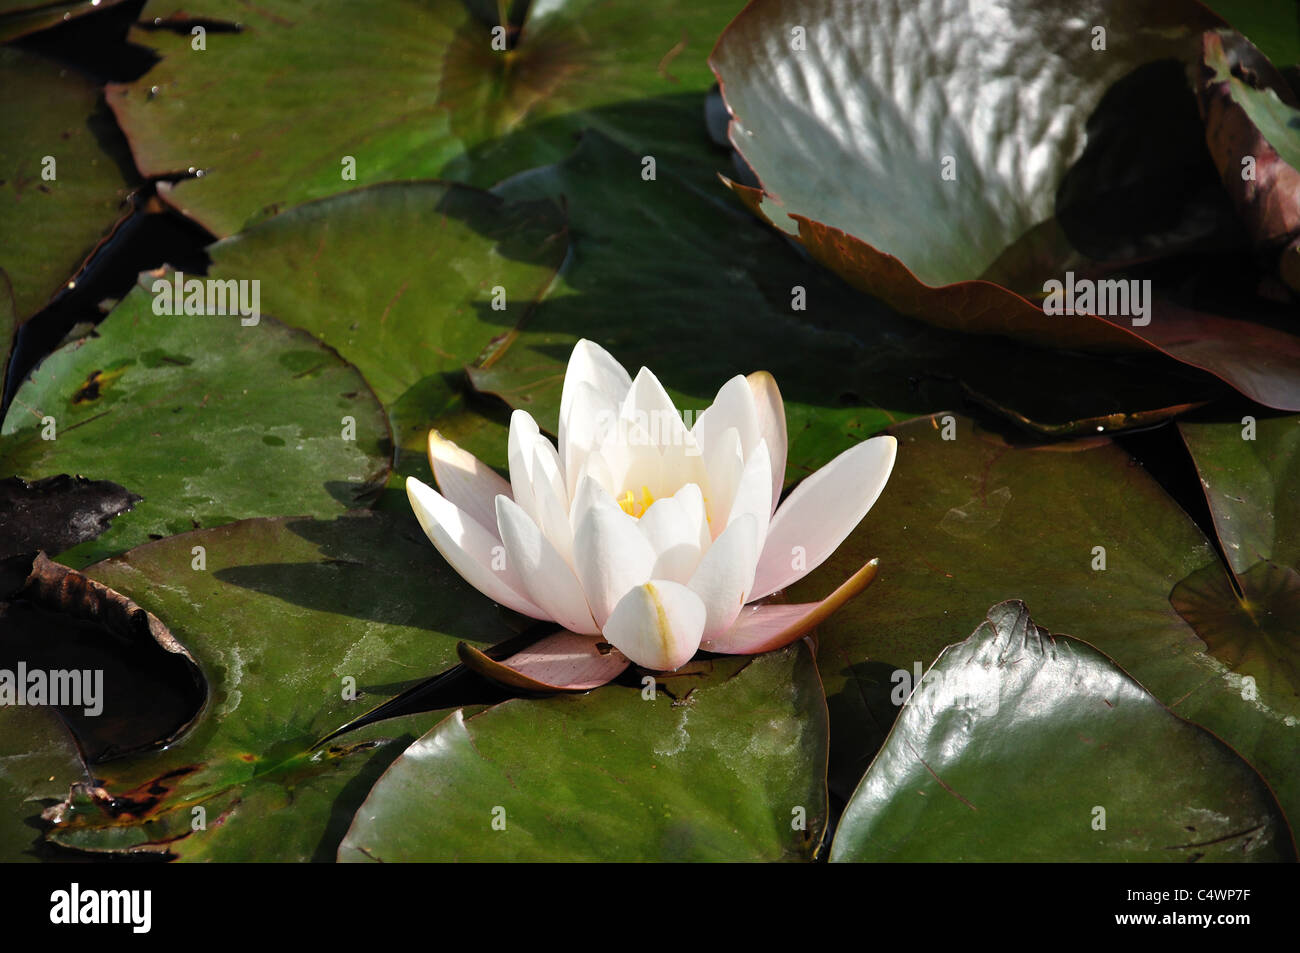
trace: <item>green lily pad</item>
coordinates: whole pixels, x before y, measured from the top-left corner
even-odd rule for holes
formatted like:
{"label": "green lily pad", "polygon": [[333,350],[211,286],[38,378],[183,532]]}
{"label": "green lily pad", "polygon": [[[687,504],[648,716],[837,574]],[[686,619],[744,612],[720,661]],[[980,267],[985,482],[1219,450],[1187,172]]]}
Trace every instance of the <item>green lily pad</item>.
{"label": "green lily pad", "polygon": [[[167,749],[95,765],[96,780],[115,800],[112,811],[84,790],[73,791],[49,837],[54,843],[89,851],[166,852],[182,859],[253,860],[331,859],[348,820],[383,766],[438,719],[427,714],[375,725],[313,751],[313,743],[375,705],[456,662],[457,641],[488,644],[512,634],[493,608],[435,555],[412,515],[351,515],[331,521],[300,519],[251,520],[168,538],[90,567],[87,574],[131,597],[162,619],[194,656],[210,687],[206,706],[191,730]],[[203,547],[207,568],[193,569],[195,546]]]}
{"label": "green lily pad", "polygon": [[[171,202],[219,236],[231,235],[261,216],[364,184],[439,176],[486,186],[510,174],[559,159],[570,150],[575,131],[594,125],[632,148],[706,169],[714,162],[703,123],[703,96],[713,81],[704,59],[715,37],[743,4],[738,0],[664,0],[650,17],[636,0],[569,0],[535,5],[522,24],[499,24],[493,4],[375,0],[363,12],[326,0],[270,0],[254,5],[228,0],[180,4],[170,1],[149,3],[145,18],[178,15],[236,22],[239,33],[207,33],[204,51],[195,50],[189,31],[136,33],[132,39],[160,53],[163,60],[135,84],[109,86],[108,97],[144,174],[152,176],[194,169],[205,174],[161,190]],[[503,136],[553,118],[537,135],[504,143]],[[345,156],[355,159],[355,179],[343,179]],[[499,49],[493,49],[493,27],[501,27]],[[267,63],[276,63],[274,80],[266,81]]]}
{"label": "green lily pad", "polygon": [[94,249],[129,212],[128,191],[137,179],[124,145],[99,101],[100,88],[71,69],[60,67],[20,49],[0,48],[0,194],[0,388],[16,327],[42,308],[75,277]]}
{"label": "green lily pad", "polygon": [[67,794],[69,779],[75,779],[83,770],[70,734],[49,708],[4,706],[0,710],[0,863],[33,862],[47,859],[51,849],[43,844],[41,814],[44,808],[57,802]]}
{"label": "green lily pad", "polygon": [[1300,573],[1289,567],[1261,561],[1237,577],[1241,596],[1217,566],[1211,566],[1181,581],[1169,596],[1172,605],[1217,658],[1225,662],[1242,681],[1242,696],[1262,695],[1295,720],[1300,716]]}
{"label": "green lily pad", "polygon": [[257,326],[245,326],[237,315],[155,315],[151,293],[137,285],[90,336],[51,354],[18,390],[0,431],[0,474],[33,479],[65,472],[112,480],[144,499],[100,536],[67,552],[61,561],[77,567],[155,538],[251,516],[294,514],[330,516],[350,508],[387,478],[390,437],[382,409],[358,372],[313,338],[262,315]]}
{"label": "green lily pad", "polygon": [[1292,718],[1300,718],[1300,572],[1300,416],[1259,419],[1247,414],[1237,421],[1181,421],[1178,427],[1198,469],[1218,538],[1232,570],[1232,579],[1211,571],[1186,578],[1171,594],[1171,603],[1217,657],[1229,662],[1241,679],[1243,694],[1260,693]]}
{"label": "green lily pad", "polygon": [[1217,649],[1214,641],[1197,635],[1169,598],[1184,580],[1221,580],[1220,593],[1231,592],[1226,568],[1192,521],[1130,457],[1107,440],[1043,447],[1015,447],[956,414],[896,426],[899,456],[889,484],[873,510],[826,564],[787,591],[792,602],[822,595],[871,557],[880,557],[880,573],[869,592],[844,607],[819,628],[819,654],[832,720],[831,783],[846,793],[863,774],[919,670],[983,618],[989,604],[1017,598],[1034,607],[1035,618],[1057,631],[1070,631],[1107,654],[1178,715],[1213,731],[1256,767],[1273,788],[1288,816],[1300,816],[1300,714],[1274,659],[1266,677],[1255,668],[1255,685],[1244,685],[1236,652]]}
{"label": "green lily pad", "polygon": [[641,687],[613,685],[587,695],[511,700],[467,719],[458,709],[406,751],[377,783],[360,809],[339,851],[340,861],[552,860],[807,860],[819,845],[826,820],[825,759],[827,741],[824,703],[812,652],[802,643],[752,659],[726,658],[704,664],[692,675],[669,676],[651,699]]}
{"label": "green lily pad", "polygon": [[1233,571],[1239,575],[1263,560],[1300,569],[1300,415],[1262,418],[1249,414],[1232,421],[1180,421],[1179,430],[1196,464],[1218,535]]}
{"label": "green lily pad", "polygon": [[1006,602],[990,608],[986,619],[967,640],[944,650],[913,692],[840,819],[831,855],[832,861],[1295,861],[1296,853],[1291,831],[1267,785],[1245,761],[1211,733],[1176,716],[1104,654],[1083,641],[1050,633],[1033,623],[1023,602]]}
{"label": "green lily pad", "polygon": [[445,425],[466,437],[477,425],[463,398],[463,365],[490,359],[497,339],[512,336],[553,280],[567,247],[563,214],[552,203],[511,203],[476,189],[435,182],[378,185],[299,207],[210,247],[215,278],[262,279],[264,308],[289,324],[310,331],[359,369],[388,410],[400,451],[394,468],[401,474],[427,477],[426,440],[429,427]]}

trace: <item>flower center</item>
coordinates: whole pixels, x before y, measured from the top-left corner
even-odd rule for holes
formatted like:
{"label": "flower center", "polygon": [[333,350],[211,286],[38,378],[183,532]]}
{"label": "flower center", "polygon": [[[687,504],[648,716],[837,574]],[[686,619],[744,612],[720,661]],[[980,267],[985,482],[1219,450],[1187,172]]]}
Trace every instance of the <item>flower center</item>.
{"label": "flower center", "polygon": [[616,500],[624,511],[635,518],[640,518],[644,513],[656,500],[644,484],[641,488],[641,496],[638,501],[632,490],[628,490],[621,496]]}

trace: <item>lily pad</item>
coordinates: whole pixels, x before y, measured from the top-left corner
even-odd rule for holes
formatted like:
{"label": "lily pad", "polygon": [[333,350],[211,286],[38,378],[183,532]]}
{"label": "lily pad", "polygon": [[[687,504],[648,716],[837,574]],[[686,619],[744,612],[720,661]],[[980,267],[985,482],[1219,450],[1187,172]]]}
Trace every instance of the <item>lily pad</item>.
{"label": "lily pad", "polygon": [[[723,35],[711,59],[733,118],[729,136],[763,186],[734,188],[754,211],[798,239],[816,259],[901,311],[948,328],[1014,337],[1042,345],[1101,350],[1149,350],[1210,372],[1262,404],[1300,411],[1300,337],[1256,318],[1256,306],[1227,309],[1147,294],[1143,313],[1114,287],[1104,308],[1090,284],[1099,280],[1146,281],[1131,266],[1178,251],[1233,247],[1235,221],[1212,161],[1185,68],[1200,63],[1202,31],[1221,29],[1223,22],[1193,0],[1103,0],[1086,16],[1072,16],[1048,0],[1015,0],[998,17],[897,0],[871,0],[846,7],[831,0],[761,0],[748,6]],[[1090,285],[1090,298],[1071,299],[1062,315],[1043,310],[1051,280],[1073,289],[1075,276]]]}
{"label": "lily pad", "polygon": [[[55,843],[84,850],[166,853],[185,859],[264,859],[269,837],[276,838],[277,860],[329,859],[374,774],[403,748],[438,719],[428,714],[376,725],[313,750],[316,741],[390,696],[455,663],[457,641],[489,644],[511,633],[493,608],[432,553],[414,517],[380,513],[323,521],[304,519],[251,520],[168,538],[88,568],[88,575],[134,598],[163,619],[195,658],[209,685],[208,701],[193,728],[167,749],[94,766],[95,778],[108,798],[78,788],[59,811],[49,837]],[[194,569],[194,547],[203,547],[206,569]],[[293,812],[277,813],[292,800]]]}
{"label": "lily pad", "polygon": [[1105,655],[1086,643],[1034,625],[1023,602],[997,604],[969,638],[943,652],[908,699],[883,746],[843,812],[831,854],[832,861],[1103,861],[1108,862],[1295,861],[1293,836],[1268,786],[1244,760],[1209,732],[1176,716]]}
{"label": "lily pad", "polygon": [[1184,580],[1197,580],[1200,591],[1217,578],[1225,610],[1231,587],[1226,568],[1193,522],[1129,456],[1106,439],[1040,447],[1016,447],[955,414],[907,423],[892,429],[899,442],[896,468],[883,495],[866,519],[825,564],[786,593],[792,601],[804,601],[872,557],[880,557],[880,574],[867,595],[846,605],[819,628],[819,654],[832,720],[831,780],[837,790],[847,792],[861,776],[884,737],[909,686],[943,647],[960,639],[998,600],[1019,599],[1034,607],[1035,617],[1054,630],[1070,631],[1107,654],[1179,716],[1203,725],[1238,751],[1266,778],[1289,816],[1300,816],[1300,710],[1275,659],[1247,685],[1235,651],[1225,652],[1192,628],[1169,598]]}
{"label": "lily pad", "polygon": [[1300,634],[1296,631],[1300,612],[1300,469],[1300,416],[1260,419],[1247,415],[1242,420],[1182,422],[1178,425],[1199,472],[1217,534],[1232,571],[1231,580],[1218,573],[1197,574],[1181,582],[1171,595],[1172,604],[1219,658],[1228,660],[1243,681],[1243,693],[1258,692],[1295,717],[1300,717]]}
{"label": "lily pad", "polygon": [[358,372],[313,338],[264,316],[252,327],[235,315],[156,315],[150,293],[137,285],[90,336],[52,353],[16,394],[0,432],[0,473],[34,479],[65,472],[112,480],[144,499],[116,520],[104,534],[69,551],[61,560],[76,567],[158,537],[253,516],[293,513],[327,516],[345,511],[387,478],[390,437],[383,411]]}
{"label": "lily pad", "polygon": [[1256,419],[1255,414],[1247,414],[1238,420],[1179,422],[1180,431],[1196,465],[1208,501],[1215,528],[1233,571],[1239,575],[1263,560],[1300,569],[1300,415]]}
{"label": "lily pad", "polygon": [[122,142],[99,101],[100,88],[70,68],[60,67],[22,50],[4,46],[0,51],[0,155],[0,385],[2,389],[15,328],[47,304],[77,274],[94,249],[129,213],[128,191],[138,180]]}
{"label": "lily pad", "polygon": [[56,803],[67,794],[69,781],[82,773],[81,763],[69,732],[51,709],[27,706],[2,706],[0,710],[0,816],[0,863],[35,862],[48,859],[51,849],[43,843],[41,814],[45,807]]}
{"label": "lily pad", "polygon": [[508,701],[468,718],[458,709],[398,758],[367,796],[338,852],[340,861],[517,860],[719,861],[807,860],[820,843],[826,820],[825,759],[827,741],[824,703],[811,651],[803,642],[754,659],[717,659],[691,674],[668,677],[651,698],[642,687],[614,685],[586,695]]}
{"label": "lily pad", "polygon": [[[163,60],[135,84],[109,86],[108,97],[145,176],[202,170],[203,175],[160,190],[171,202],[219,236],[231,235],[261,216],[361,185],[442,176],[483,186],[568,153],[575,131],[594,125],[643,154],[653,149],[662,159],[709,167],[713,160],[703,122],[703,97],[713,79],[704,60],[710,43],[743,4],[738,0],[664,0],[650,17],[636,0],[564,0],[532,6],[523,23],[498,23],[495,4],[374,0],[359,17],[353,8],[324,0],[270,0],[254,5],[228,0],[184,3],[149,2],[143,16],[204,18],[240,24],[239,33],[209,33],[200,52],[187,30],[138,33],[132,39],[155,50]],[[556,116],[538,135],[502,145],[505,134]],[[355,179],[344,179],[345,156],[355,159]],[[277,64],[273,81],[266,82],[266,63]],[[359,95],[359,90],[383,90],[380,95]],[[645,109],[636,104],[666,97]]]}
{"label": "lily pad", "polygon": [[578,338],[599,341],[632,370],[643,363],[661,376],[682,409],[700,413],[728,377],[762,368],[774,374],[785,400],[791,439],[789,477],[795,481],[852,444],[891,423],[947,406],[968,396],[1032,429],[1053,434],[1117,428],[1158,420],[1212,395],[1205,383],[1110,359],[1064,355],[937,330],[893,314],[793,253],[786,243],[753,223],[720,194],[703,192],[663,169],[652,182],[642,179],[639,158],[598,133],[589,133],[566,161],[504,182],[496,191],[515,200],[562,197],[568,212],[573,253],[527,323],[495,352],[491,362],[469,369],[474,385],[532,413],[542,426],[554,431],[565,364]]}
{"label": "lily pad", "polygon": [[492,360],[494,349],[529,319],[536,302],[551,283],[567,249],[564,217],[553,203],[510,203],[478,189],[435,182],[389,184],[358,190],[289,211],[210,248],[215,278],[262,280],[264,308],[291,325],[310,331],[359,369],[388,410],[400,450],[395,468],[404,475],[427,476],[426,444],[429,427],[440,426],[467,436],[482,425],[464,402],[463,366]]}

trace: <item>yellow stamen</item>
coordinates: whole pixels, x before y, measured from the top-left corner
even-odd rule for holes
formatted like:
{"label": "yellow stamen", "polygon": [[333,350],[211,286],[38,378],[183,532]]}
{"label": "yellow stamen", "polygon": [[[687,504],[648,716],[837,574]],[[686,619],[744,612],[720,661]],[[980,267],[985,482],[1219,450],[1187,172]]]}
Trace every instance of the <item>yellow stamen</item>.
{"label": "yellow stamen", "polygon": [[631,490],[627,490],[622,496],[618,497],[617,502],[624,511],[635,518],[640,518],[644,513],[656,500],[644,484],[641,488],[641,499],[638,501]]}

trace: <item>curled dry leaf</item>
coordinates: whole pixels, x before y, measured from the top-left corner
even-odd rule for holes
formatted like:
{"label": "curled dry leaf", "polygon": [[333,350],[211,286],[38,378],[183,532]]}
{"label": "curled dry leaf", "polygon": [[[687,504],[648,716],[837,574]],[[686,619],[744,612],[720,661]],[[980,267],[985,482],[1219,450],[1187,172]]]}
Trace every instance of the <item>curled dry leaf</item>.
{"label": "curled dry leaf", "polygon": [[[44,608],[101,625],[112,634],[129,639],[149,638],[168,653],[183,656],[192,666],[195,662],[189,652],[175,639],[162,621],[127,597],[71,568],[50,560],[43,552],[7,558],[0,562],[0,596],[10,599],[26,599]],[[29,567],[23,576],[22,567]]]}

